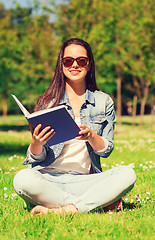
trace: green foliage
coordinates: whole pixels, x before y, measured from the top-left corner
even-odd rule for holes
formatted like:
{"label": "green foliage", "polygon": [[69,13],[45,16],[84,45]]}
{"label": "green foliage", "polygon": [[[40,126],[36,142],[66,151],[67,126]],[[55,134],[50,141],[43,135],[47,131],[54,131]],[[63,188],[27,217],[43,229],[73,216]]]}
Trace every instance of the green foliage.
{"label": "green foliage", "polygon": [[[111,0],[99,1],[95,0],[77,1],[71,0],[57,3],[56,1],[50,0],[46,3],[42,4],[40,0],[34,1],[34,8],[42,8],[45,15],[37,16],[32,15],[32,7],[24,9],[18,5],[16,9],[8,10],[3,9],[2,4],[0,7],[0,16],[1,20],[0,31],[0,98],[7,98],[13,92],[24,101],[28,107],[32,107],[39,95],[41,95],[47,87],[54,73],[58,53],[61,43],[71,37],[79,37],[89,42],[92,48],[96,65],[96,76],[98,85],[100,89],[116,97],[117,83],[118,75],[122,80],[122,97],[125,101],[132,100],[133,96],[137,95],[140,102],[153,101],[155,85],[155,49],[154,45],[155,31],[155,6],[153,0]],[[55,22],[49,22],[49,14],[55,13]],[[26,97],[29,93],[29,99]],[[9,104],[10,108],[14,107]]]}
{"label": "green foliage", "polygon": [[57,40],[55,36],[51,25],[48,21],[48,18],[45,16],[40,16],[33,18],[30,14],[30,9],[25,9],[19,8],[16,10],[4,10],[3,9],[4,13],[1,18],[0,33],[1,31],[0,40],[0,79],[1,77],[0,86],[0,93],[2,98],[7,97],[13,92],[22,99],[25,99],[25,103],[30,106],[30,98],[32,100],[31,104],[34,107],[36,100],[45,90],[49,84],[53,75],[54,70],[56,62],[57,49]]}
{"label": "green foliage", "polygon": [[[82,0],[76,1],[70,0],[68,4],[60,6],[58,10],[59,19],[56,24],[59,32],[59,35],[63,41],[70,37],[79,37],[85,39],[89,42],[93,49],[96,62],[97,78],[100,86],[101,78],[103,82],[102,90],[107,90],[105,83],[110,84],[111,88],[107,91],[112,94],[116,88],[116,84],[115,84],[117,75],[116,68],[117,68],[122,76],[125,74],[131,74],[137,78],[142,89],[141,90],[139,97],[143,97],[144,93],[144,87],[149,81],[149,87],[153,85],[155,77],[154,74],[155,62],[154,58],[155,54],[153,50],[154,46],[152,39],[154,38],[154,5],[153,1],[141,1],[135,0],[131,1],[125,0],[121,1],[117,0],[109,1],[110,0],[102,1],[91,0],[83,1]],[[133,82],[133,87],[132,91],[137,90]],[[144,78],[141,81],[140,78]]]}
{"label": "green foliage", "polygon": [[117,239],[124,240],[129,239],[150,240],[154,239],[153,231],[154,223],[154,186],[153,182],[154,172],[154,161],[155,157],[154,146],[155,140],[154,135],[154,131],[150,131],[150,116],[145,117],[144,122],[144,127],[140,132],[139,127],[139,118],[136,119],[136,125],[133,129],[131,125],[133,120],[129,117],[123,117],[121,128],[116,125],[115,134],[115,149],[108,159],[102,159],[102,167],[104,171],[120,164],[131,165],[135,170],[137,177],[137,181],[133,190],[126,195],[124,199],[124,207],[122,211],[111,214],[103,212],[93,211],[89,213],[83,213],[71,215],[59,215],[49,214],[46,216],[40,216],[30,217],[30,212],[23,207],[23,201],[15,192],[13,186],[13,179],[16,173],[24,167],[21,163],[25,157],[27,148],[30,142],[31,136],[30,132],[26,130],[27,123],[23,116],[11,116],[4,120],[1,116],[0,121],[0,208],[0,239],[10,240],[11,239],[31,239],[35,240],[44,239],[85,239],[105,239],[109,240]]}

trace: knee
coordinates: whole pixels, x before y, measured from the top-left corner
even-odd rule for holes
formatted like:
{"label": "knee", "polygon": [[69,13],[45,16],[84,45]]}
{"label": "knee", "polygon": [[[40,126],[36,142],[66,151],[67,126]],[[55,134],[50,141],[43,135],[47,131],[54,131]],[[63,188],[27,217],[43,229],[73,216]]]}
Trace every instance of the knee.
{"label": "knee", "polygon": [[16,192],[20,195],[22,195],[23,192],[27,192],[31,185],[32,185],[34,178],[33,180],[32,170],[30,169],[23,169],[19,171],[15,176],[13,182],[14,188]]}
{"label": "knee", "polygon": [[129,185],[134,185],[136,181],[136,175],[134,170],[132,170],[134,169],[129,166],[122,166],[122,171],[125,178],[129,183]]}

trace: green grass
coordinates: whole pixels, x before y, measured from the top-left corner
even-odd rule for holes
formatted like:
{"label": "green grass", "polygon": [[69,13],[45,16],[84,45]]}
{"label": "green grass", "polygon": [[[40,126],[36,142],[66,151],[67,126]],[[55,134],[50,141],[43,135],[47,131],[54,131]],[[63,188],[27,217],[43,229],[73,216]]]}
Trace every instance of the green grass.
{"label": "green grass", "polygon": [[70,215],[59,215],[49,214],[46,216],[40,216],[30,217],[30,211],[23,209],[23,200],[15,194],[12,182],[15,174],[24,167],[21,163],[25,157],[27,148],[30,142],[31,136],[28,130],[26,122],[22,116],[10,116],[6,119],[0,118],[0,239],[10,240],[11,239],[35,239],[51,240],[58,239],[74,239],[79,240],[84,239],[119,239],[123,240],[130,239],[154,239],[154,188],[153,184],[155,160],[155,132],[150,130],[150,116],[145,116],[144,121],[144,126],[141,130],[138,125],[139,121],[138,116],[136,119],[136,126],[132,127],[130,117],[122,117],[122,126],[116,126],[115,133],[115,148],[109,159],[102,159],[102,166],[104,171],[119,164],[131,165],[134,169],[137,175],[137,181],[135,186],[132,191],[125,196],[124,201],[124,210],[111,214],[100,212],[93,212]]}

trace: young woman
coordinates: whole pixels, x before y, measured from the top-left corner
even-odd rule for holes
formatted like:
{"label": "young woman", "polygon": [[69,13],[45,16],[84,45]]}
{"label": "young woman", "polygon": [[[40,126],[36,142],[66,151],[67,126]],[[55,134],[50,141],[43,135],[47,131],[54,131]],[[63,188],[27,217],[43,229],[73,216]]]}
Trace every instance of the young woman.
{"label": "young woman", "polygon": [[64,105],[79,126],[81,130],[78,137],[69,141],[49,147],[47,141],[55,134],[54,129],[47,127],[40,132],[41,125],[40,124],[33,130],[32,140],[27,152],[27,157],[23,164],[29,164],[29,168],[19,171],[14,178],[14,185],[16,192],[26,201],[36,206],[31,210],[31,215],[38,214],[54,211],[55,213],[62,212],[70,213],[81,212],[87,212],[100,206],[111,208],[120,209],[122,203],[121,199],[127,192],[133,188],[136,180],[136,175],[132,168],[125,166],[118,166],[102,173],[100,162],[100,157],[107,158],[113,150],[114,146],[113,142],[115,117],[114,106],[113,102],[109,95],[98,90],[95,78],[95,66],[92,52],[88,43],[80,39],[74,38],[67,41],[63,44],[58,57],[56,69],[54,77],[49,87],[39,99],[36,106],[36,110],[48,108],[59,105]]}

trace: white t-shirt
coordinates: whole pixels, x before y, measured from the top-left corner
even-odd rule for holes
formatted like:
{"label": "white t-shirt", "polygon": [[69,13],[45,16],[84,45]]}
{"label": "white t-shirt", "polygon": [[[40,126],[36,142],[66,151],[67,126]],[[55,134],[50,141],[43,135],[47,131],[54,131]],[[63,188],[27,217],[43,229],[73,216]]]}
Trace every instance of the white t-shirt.
{"label": "white t-shirt", "polygon": [[[73,140],[66,141],[64,145],[64,147],[59,157],[49,166],[43,169],[42,172],[47,173],[70,173],[85,174],[89,174],[91,166],[91,160],[87,149],[86,144],[84,140],[80,140],[72,139]],[[78,125],[80,125],[80,118],[76,116],[75,120]]]}

